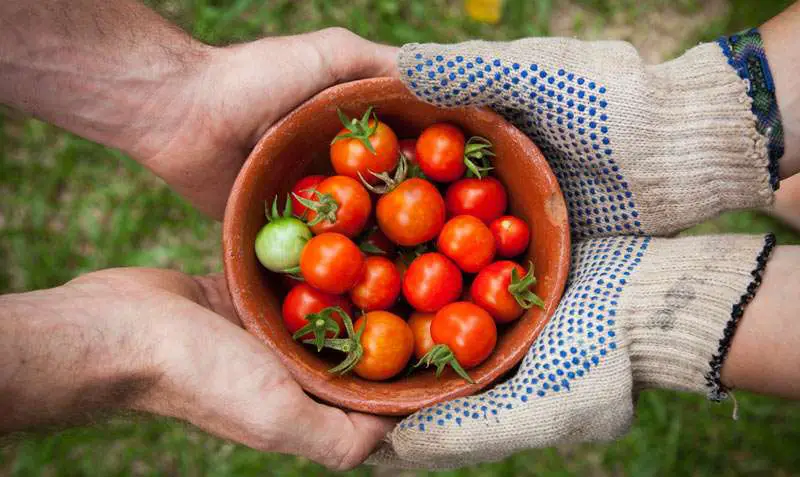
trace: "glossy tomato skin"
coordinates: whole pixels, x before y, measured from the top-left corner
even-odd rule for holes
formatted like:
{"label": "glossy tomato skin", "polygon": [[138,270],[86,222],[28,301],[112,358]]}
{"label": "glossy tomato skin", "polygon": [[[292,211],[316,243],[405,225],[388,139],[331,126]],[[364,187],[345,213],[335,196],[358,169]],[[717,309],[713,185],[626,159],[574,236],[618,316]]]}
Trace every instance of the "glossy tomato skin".
{"label": "glossy tomato skin", "polygon": [[431,313],[413,312],[408,321],[408,324],[412,331],[414,338],[414,355],[417,360],[421,359],[435,344],[431,336],[430,327],[431,322],[435,316],[435,313]]}
{"label": "glossy tomato skin", "polygon": [[447,304],[455,301],[460,297],[463,284],[462,273],[450,259],[439,253],[433,252],[424,254],[416,258],[408,267],[403,278],[403,293],[408,303],[418,311],[425,312],[435,312]]}
{"label": "glossy tomato skin", "polygon": [[298,201],[295,195],[306,199],[313,199],[313,192],[322,181],[325,180],[325,176],[321,175],[310,175],[299,180],[292,189],[291,200],[292,200],[293,214],[298,217],[302,217],[307,208]]}
{"label": "glossy tomato skin", "polygon": [[359,248],[346,236],[336,233],[324,233],[310,239],[302,251],[300,259],[300,267],[301,273],[306,283],[322,291],[333,294],[341,294],[346,292],[358,281],[362,273],[364,258]]}
{"label": "glossy tomato skin", "polygon": [[440,182],[451,182],[460,178],[464,175],[466,168],[464,161],[464,156],[466,141],[463,132],[455,126],[445,123],[437,123],[427,128],[422,132],[417,140],[416,149],[417,161],[422,171],[428,178]]}
{"label": "glossy tomato skin", "polygon": [[[369,141],[375,150],[375,154],[368,150],[359,139],[347,138],[334,141],[330,148],[330,154],[333,167],[337,174],[359,180],[359,172],[369,184],[376,184],[379,180],[369,172],[370,170],[376,173],[388,172],[395,168],[399,155],[399,146],[397,137],[391,128],[384,123],[379,121],[376,131],[369,137]],[[344,127],[336,136],[350,133]],[[371,127],[375,124],[375,119],[368,121]]]}
{"label": "glossy tomato skin", "polygon": [[388,379],[400,373],[405,367],[414,350],[414,339],[411,329],[403,319],[392,313],[384,311],[374,311],[366,314],[357,320],[353,325],[356,332],[365,326],[360,342],[363,348],[363,355],[353,370],[357,375],[365,379],[378,381]]}
{"label": "glossy tomato skin", "polygon": [[[319,312],[328,307],[336,306],[340,307],[349,315],[352,311],[348,300],[342,296],[325,293],[304,283],[300,283],[292,288],[285,298],[282,307],[283,320],[288,332],[293,334],[308,323],[306,317],[311,314]],[[334,313],[330,316],[339,324],[340,330],[339,337],[345,329],[343,319],[340,313]],[[313,338],[314,334],[310,332],[299,339],[303,340]],[[325,336],[331,338],[336,337],[329,331]]]}
{"label": "glossy tomato skin", "polygon": [[512,270],[516,270],[519,278],[526,276],[526,270],[518,264],[507,260],[495,262],[486,267],[477,275],[470,288],[470,297],[473,302],[487,311],[499,323],[508,323],[518,318],[523,314],[524,310],[517,302],[508,289],[512,279]]}
{"label": "glossy tomato skin", "polygon": [[448,217],[460,215],[470,215],[478,218],[488,225],[503,214],[507,206],[507,194],[505,188],[495,177],[485,177],[481,179],[473,178],[467,178],[456,181],[448,187],[445,199]]}
{"label": "glossy tomato skin", "polygon": [[[329,194],[338,205],[335,222],[324,220],[310,227],[312,232],[316,235],[327,232],[340,233],[351,238],[359,234],[364,228],[369,218],[372,208],[371,198],[365,187],[356,180],[349,177],[339,175],[330,177],[322,181],[317,187],[317,191],[321,194]],[[307,219],[310,223],[318,215],[312,210],[308,210]]]}
{"label": "glossy tomato skin", "polygon": [[406,158],[411,165],[417,162],[416,151],[416,147],[417,139],[403,139],[399,141],[399,150]]}
{"label": "glossy tomato skin", "polygon": [[478,218],[467,215],[461,215],[452,218],[444,226],[437,241],[437,249],[451,259],[464,271],[468,273],[476,273],[491,262],[494,257],[495,251],[494,239],[488,227]]}
{"label": "glossy tomato skin", "polygon": [[401,289],[401,276],[394,263],[389,259],[378,256],[367,257],[364,264],[363,274],[350,291],[350,297],[356,307],[364,311],[386,310],[390,308],[396,301]]}
{"label": "glossy tomato skin", "polygon": [[448,305],[439,310],[431,323],[430,329],[432,338],[435,343],[447,345],[453,353],[459,364],[465,369],[473,368],[483,362],[491,353],[496,345],[497,333],[495,322],[487,312],[477,305],[467,302],[456,302]]}
{"label": "glossy tomato skin", "polygon": [[490,229],[495,239],[497,254],[502,257],[509,258],[522,254],[528,247],[530,240],[530,227],[522,220],[513,216],[503,216],[493,221],[490,225]]}
{"label": "glossy tomato skin", "polygon": [[382,196],[377,203],[376,210],[378,224],[385,235],[395,243],[404,246],[414,246],[433,239],[440,233],[445,220],[445,207],[443,198],[437,189],[429,182],[423,179],[413,178],[404,181],[392,191]]}

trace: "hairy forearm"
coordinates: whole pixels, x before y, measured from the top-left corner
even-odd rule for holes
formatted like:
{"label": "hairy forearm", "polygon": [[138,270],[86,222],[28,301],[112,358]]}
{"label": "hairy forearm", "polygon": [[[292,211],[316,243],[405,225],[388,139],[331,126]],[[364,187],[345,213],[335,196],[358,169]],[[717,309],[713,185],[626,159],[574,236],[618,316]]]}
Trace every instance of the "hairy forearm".
{"label": "hairy forearm", "polygon": [[800,246],[781,246],[776,249],[767,265],[761,285],[755,297],[746,309],[736,332],[726,361],[722,370],[722,379],[725,386],[753,391],[764,394],[800,399],[800,327],[798,322],[800,305]]}
{"label": "hairy forearm", "polygon": [[71,424],[84,421],[91,415],[131,405],[150,389],[158,378],[157,374],[144,371],[146,359],[133,351],[138,345],[134,332],[111,316],[95,317],[92,296],[85,296],[79,287],[67,285],[53,289],[0,297],[0,435],[41,426]]}
{"label": "hairy forearm", "polygon": [[784,178],[789,177],[800,171],[800,2],[798,2],[762,26],[760,30],[775,85],[776,97],[782,118],[785,152],[780,164],[780,175]]}
{"label": "hairy forearm", "polygon": [[140,3],[130,0],[8,0],[0,3],[0,102],[22,110],[90,139],[121,149],[140,159],[154,154],[150,145],[163,144],[166,138],[155,138],[153,134],[170,134],[169,127],[153,128],[153,122],[165,119],[164,111],[170,111],[170,117],[179,118],[188,112],[170,109],[185,109],[192,104],[181,95],[191,95],[193,86],[189,79],[194,78],[208,49]]}

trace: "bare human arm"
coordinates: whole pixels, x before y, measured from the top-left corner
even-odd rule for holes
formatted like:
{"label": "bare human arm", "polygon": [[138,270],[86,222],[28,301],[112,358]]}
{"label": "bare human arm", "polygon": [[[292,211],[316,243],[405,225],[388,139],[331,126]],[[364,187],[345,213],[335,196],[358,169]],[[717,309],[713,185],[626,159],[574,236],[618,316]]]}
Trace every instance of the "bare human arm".
{"label": "bare human arm", "polygon": [[348,469],[360,463],[393,425],[390,419],[344,411],[315,402],[306,395],[275,356],[255,338],[242,329],[233,310],[222,276],[192,277],[173,271],[146,269],[115,269],[87,274],[60,287],[26,293],[0,296],[0,435],[45,426],[76,425],[90,418],[131,409],[181,418],[219,436],[231,439],[259,450],[302,455],[335,469]]}
{"label": "bare human arm", "polygon": [[785,152],[780,164],[780,172],[781,178],[787,178],[800,171],[800,46],[800,2],[796,2],[786,10],[769,21],[759,28],[763,41],[776,89],[776,97],[782,118]]}
{"label": "bare human arm", "polygon": [[[301,454],[336,469],[356,466],[391,427],[390,420],[337,410],[309,399],[271,353],[242,329],[230,307],[224,282],[158,270],[115,270],[91,274],[54,289],[0,297],[0,434],[47,425],[81,422],[90,414],[134,409],[182,418],[214,433],[262,450]],[[109,2],[97,0],[11,0],[0,3],[0,102],[33,114],[77,134],[124,151],[156,173],[199,208],[220,219],[231,184],[247,154],[264,129],[314,93],[339,81],[393,73],[395,49],[369,42],[339,28],[219,48],[197,42],[141,4],[128,0]]]}
{"label": "bare human arm", "polygon": [[124,151],[157,174],[200,209],[216,218],[221,218],[230,187],[250,149],[269,126],[307,98],[331,84],[359,78],[394,74],[396,48],[371,43],[343,29],[334,28],[297,36],[269,38],[223,48],[207,46],[195,40],[145,6],[133,0],[11,0],[0,3],[0,102],[27,112],[84,137]]}

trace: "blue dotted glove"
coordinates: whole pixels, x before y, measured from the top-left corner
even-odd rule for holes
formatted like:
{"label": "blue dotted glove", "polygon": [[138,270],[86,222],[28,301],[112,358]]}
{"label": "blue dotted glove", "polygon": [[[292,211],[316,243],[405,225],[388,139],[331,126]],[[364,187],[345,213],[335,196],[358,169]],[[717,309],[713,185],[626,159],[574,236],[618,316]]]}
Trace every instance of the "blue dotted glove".
{"label": "blue dotted glove", "polygon": [[405,467],[460,467],[471,463],[499,459],[521,449],[576,442],[613,439],[630,428],[637,391],[649,386],[703,392],[716,399],[726,396],[718,376],[731,337],[743,309],[756,290],[774,239],[769,237],[722,236],[673,239],[651,238],[645,234],[669,234],[728,208],[766,205],[772,197],[766,142],[754,124],[747,87],[716,44],[701,45],[675,61],[656,66],[645,66],[630,46],[622,43],[588,43],[563,39],[531,39],[510,43],[471,42],[458,45],[406,45],[399,58],[400,71],[409,87],[424,100],[443,106],[488,104],[531,136],[551,163],[567,200],[575,242],[568,288],[556,312],[511,379],[482,394],[432,406],[404,419],[371,458],[372,462]]}

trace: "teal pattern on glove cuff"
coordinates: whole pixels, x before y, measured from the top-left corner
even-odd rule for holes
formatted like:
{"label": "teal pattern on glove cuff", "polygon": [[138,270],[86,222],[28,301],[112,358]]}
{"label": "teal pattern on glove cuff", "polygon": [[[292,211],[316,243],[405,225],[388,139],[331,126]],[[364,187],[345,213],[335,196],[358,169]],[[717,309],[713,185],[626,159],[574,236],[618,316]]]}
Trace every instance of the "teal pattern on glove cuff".
{"label": "teal pattern on glove cuff", "polygon": [[779,186],[778,160],[783,156],[784,150],[783,130],[781,121],[781,117],[775,94],[775,87],[760,34],[756,29],[751,29],[744,32],[721,38],[717,40],[730,65],[735,68],[739,76],[749,82],[748,94],[752,99],[752,110],[756,117],[758,131],[768,139],[769,164],[770,182],[775,191]]}

